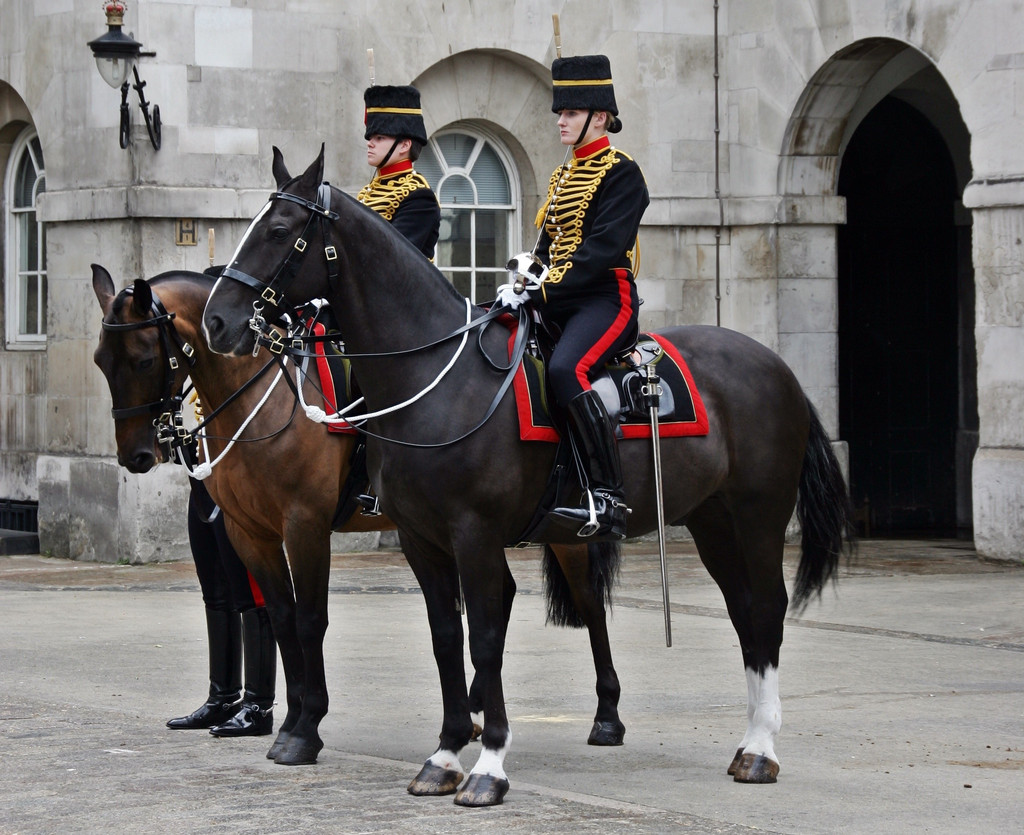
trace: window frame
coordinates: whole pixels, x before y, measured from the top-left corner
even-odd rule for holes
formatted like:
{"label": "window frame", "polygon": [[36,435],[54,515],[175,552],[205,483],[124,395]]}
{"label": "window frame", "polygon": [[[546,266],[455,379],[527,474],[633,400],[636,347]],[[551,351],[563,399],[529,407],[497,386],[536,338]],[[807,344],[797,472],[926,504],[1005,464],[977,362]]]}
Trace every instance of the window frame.
{"label": "window frame", "polygon": [[[39,143],[38,132],[31,126],[24,129],[13,143],[8,161],[4,184],[5,257],[4,292],[5,344],[9,350],[44,350],[47,342],[47,323],[46,319],[48,303],[45,234],[44,224],[38,219],[38,196],[45,191],[46,172],[41,150],[35,151]],[[37,281],[37,310],[42,332],[34,334],[21,333],[22,307],[21,278],[26,275],[32,277]],[[20,270],[22,252],[28,241],[23,239],[19,218],[24,215],[31,215],[36,226],[35,245],[37,249],[36,270]],[[19,173],[26,156],[30,157],[36,173],[32,188],[31,206],[15,207],[15,192]]]}
{"label": "window frame", "polygon": [[[476,299],[478,281],[489,274],[494,276],[494,288],[505,282],[504,264],[492,267],[477,266],[477,213],[481,211],[494,212],[506,212],[509,258],[521,248],[521,190],[518,171],[511,154],[504,144],[495,135],[475,125],[455,124],[438,131],[429,138],[428,145],[441,170],[440,181],[431,185],[440,203],[443,218],[446,211],[457,210],[470,212],[470,230],[469,234],[470,266],[454,266],[442,263],[435,254],[435,265],[447,276],[459,275],[468,277],[471,302],[488,301],[494,296],[480,300]],[[480,155],[488,145],[503,168],[509,184],[509,203],[480,203],[478,199],[478,186],[470,174]],[[440,138],[452,135],[463,136],[474,140],[474,145],[465,163],[454,167],[442,152],[438,142]],[[474,196],[473,204],[441,202],[441,193],[447,179],[460,176],[472,184]],[[438,254],[442,241],[438,240]]]}

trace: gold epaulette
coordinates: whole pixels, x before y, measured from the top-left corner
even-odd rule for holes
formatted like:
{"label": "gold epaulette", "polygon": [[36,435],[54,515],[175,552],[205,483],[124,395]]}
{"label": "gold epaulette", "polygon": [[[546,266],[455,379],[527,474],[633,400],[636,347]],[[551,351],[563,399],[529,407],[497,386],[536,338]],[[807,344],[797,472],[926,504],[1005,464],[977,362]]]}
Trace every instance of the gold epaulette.
{"label": "gold epaulette", "polygon": [[423,176],[413,169],[400,176],[383,180],[376,176],[358,193],[357,200],[372,209],[389,222],[393,219],[395,213],[406,197],[413,192],[424,188],[429,189],[429,184]]}

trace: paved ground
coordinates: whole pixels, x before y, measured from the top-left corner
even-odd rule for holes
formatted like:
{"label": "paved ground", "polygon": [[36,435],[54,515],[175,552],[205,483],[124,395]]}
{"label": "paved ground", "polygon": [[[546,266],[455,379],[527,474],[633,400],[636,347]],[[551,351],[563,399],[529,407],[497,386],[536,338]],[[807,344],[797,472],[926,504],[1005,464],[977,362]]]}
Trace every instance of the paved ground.
{"label": "paved ground", "polygon": [[[202,603],[191,565],[105,566],[28,557],[0,557],[0,833],[396,833],[932,832],[985,833],[1019,830],[1024,803],[1024,568],[981,563],[963,542],[870,542],[825,599],[787,626],[781,669],[784,723],[777,749],[783,766],[776,786],[739,786],[724,773],[745,726],[745,685],[736,641],[718,593],[688,546],[674,543],[670,560],[674,647],[665,648],[656,547],[630,544],[610,630],[624,692],[620,711],[628,728],[624,747],[603,750],[585,745],[596,701],[586,633],[545,628],[536,551],[512,554],[520,592],[513,611],[505,667],[505,687],[514,737],[506,765],[513,788],[500,808],[465,811],[446,798],[412,798],[404,787],[436,743],[440,715],[438,686],[419,591],[399,554],[338,555],[334,560],[327,658],[332,707],[320,730],[327,744],[316,766],[278,767],[264,757],[271,738],[218,740],[203,732],[172,732],[163,721],[197,707],[206,692]],[[469,768],[477,755],[471,748],[462,761]]]}

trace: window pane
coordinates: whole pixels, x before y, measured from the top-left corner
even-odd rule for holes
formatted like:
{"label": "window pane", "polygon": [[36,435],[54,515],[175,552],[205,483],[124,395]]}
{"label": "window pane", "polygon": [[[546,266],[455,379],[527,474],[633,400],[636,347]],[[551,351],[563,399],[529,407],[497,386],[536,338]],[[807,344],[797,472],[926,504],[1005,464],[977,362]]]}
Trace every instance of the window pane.
{"label": "window pane", "polygon": [[478,140],[474,137],[462,134],[448,134],[437,138],[437,144],[449,167],[456,168],[464,167],[468,161],[471,153]]}
{"label": "window pane", "polygon": [[474,301],[471,292],[472,273],[468,272],[459,272],[452,275],[452,284],[458,292]]}
{"label": "window pane", "polygon": [[454,175],[446,179],[442,185],[439,199],[442,204],[452,204],[471,205],[476,202],[475,193],[472,182],[466,177],[461,175]]}
{"label": "window pane", "polygon": [[20,293],[22,301],[20,332],[27,335],[35,335],[40,334],[39,309],[40,300],[38,278],[34,276],[20,276]]}
{"label": "window pane", "polygon": [[437,186],[440,181],[443,174],[442,167],[435,154],[432,146],[428,144],[423,149],[418,159],[415,163],[415,169],[426,178],[432,189],[437,190]]}
{"label": "window pane", "polygon": [[471,172],[472,178],[477,187],[480,204],[509,204],[511,200],[511,192],[507,174],[499,158],[490,145],[485,145],[477,159]]}
{"label": "window pane", "polygon": [[472,267],[471,248],[471,230],[472,214],[471,210],[449,209],[442,209],[442,214],[440,234],[435,255],[436,263],[445,267]]}
{"label": "window pane", "polygon": [[476,235],[477,241],[475,266],[479,268],[494,268],[503,267],[509,258],[508,219],[508,212],[499,210],[476,210]]}
{"label": "window pane", "polygon": [[497,287],[508,281],[508,273],[504,271],[498,273],[490,271],[478,272],[475,283],[476,289],[475,303],[492,300],[495,298]]}
{"label": "window pane", "polygon": [[14,192],[14,208],[24,208],[33,206],[33,192],[37,177],[37,173],[30,155],[26,152],[19,163],[17,169]]}

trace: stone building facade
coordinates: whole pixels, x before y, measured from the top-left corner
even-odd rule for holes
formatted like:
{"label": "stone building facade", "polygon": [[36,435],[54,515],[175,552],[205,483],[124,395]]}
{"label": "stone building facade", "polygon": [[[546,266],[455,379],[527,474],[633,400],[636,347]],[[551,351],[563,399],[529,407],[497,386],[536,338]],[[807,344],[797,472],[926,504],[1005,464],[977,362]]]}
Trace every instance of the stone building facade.
{"label": "stone building facade", "polygon": [[171,466],[137,478],[116,465],[107,386],[91,362],[100,316],[89,283],[93,261],[107,267],[119,283],[175,268],[205,269],[211,229],[222,261],[272,189],[272,146],[299,172],[326,144],[328,180],[353,194],[369,177],[362,138],[362,92],[368,82],[367,48],[373,48],[376,83],[419,86],[432,142],[423,166],[439,182],[446,211],[437,261],[464,292],[483,297],[508,253],[533,244],[533,219],[548,177],[562,156],[550,110],[551,14],[560,15],[564,55],[602,52],[610,57],[624,131],[613,140],[642,164],[653,198],[641,228],[640,292],[644,327],[710,322],[744,331],[775,350],[793,367],[849,466],[856,504],[875,531],[973,534],[980,554],[1019,561],[1024,519],[1024,31],[1021,0],[611,0],[503,3],[377,1],[372,8],[323,0],[140,0],[129,5],[124,27],[151,52],[138,63],[147,99],[161,108],[162,148],[151,146],[132,90],[131,145],[118,148],[119,95],[102,81],[86,43],[106,30],[100,4],[91,0],[0,0],[0,167],[3,183],[0,498],[38,500],[41,548],[54,555],[105,561],[166,559],[184,554],[184,482]]}

